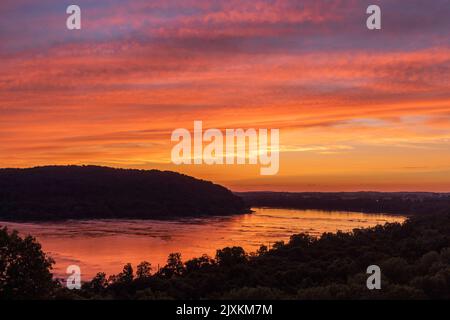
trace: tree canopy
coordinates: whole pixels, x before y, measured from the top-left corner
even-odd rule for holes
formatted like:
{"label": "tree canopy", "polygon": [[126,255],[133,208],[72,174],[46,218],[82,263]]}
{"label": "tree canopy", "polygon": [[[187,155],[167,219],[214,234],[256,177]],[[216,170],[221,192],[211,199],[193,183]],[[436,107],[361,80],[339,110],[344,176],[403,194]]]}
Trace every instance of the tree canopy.
{"label": "tree canopy", "polygon": [[54,261],[43,252],[40,245],[33,237],[29,236],[21,238],[16,231],[9,232],[7,228],[0,228],[0,299],[41,299],[50,298],[56,286],[56,282],[52,280],[51,268]]}

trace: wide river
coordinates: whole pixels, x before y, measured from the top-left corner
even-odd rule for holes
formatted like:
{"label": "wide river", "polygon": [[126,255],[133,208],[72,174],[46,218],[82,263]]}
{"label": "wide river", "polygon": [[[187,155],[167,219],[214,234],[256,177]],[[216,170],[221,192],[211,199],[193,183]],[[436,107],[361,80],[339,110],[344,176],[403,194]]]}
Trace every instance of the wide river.
{"label": "wide river", "polygon": [[77,265],[81,267],[83,281],[87,281],[98,272],[105,272],[109,275],[119,273],[125,263],[132,263],[134,267],[141,261],[150,261],[155,269],[165,264],[168,254],[174,252],[181,252],[183,260],[207,254],[214,257],[216,249],[228,246],[242,246],[247,252],[254,252],[263,244],[269,246],[278,241],[287,241],[292,234],[305,233],[318,236],[325,232],[350,231],[355,228],[369,227],[390,222],[403,222],[406,218],[402,216],[348,212],[329,212],[314,210],[301,210],[254,208],[254,213],[250,214],[221,217],[188,218],[172,220],[91,220],[42,223],[16,223],[0,221],[0,225],[18,230],[22,236],[30,234],[36,237],[46,251],[56,262],[53,272],[57,276],[63,276],[68,265]]}

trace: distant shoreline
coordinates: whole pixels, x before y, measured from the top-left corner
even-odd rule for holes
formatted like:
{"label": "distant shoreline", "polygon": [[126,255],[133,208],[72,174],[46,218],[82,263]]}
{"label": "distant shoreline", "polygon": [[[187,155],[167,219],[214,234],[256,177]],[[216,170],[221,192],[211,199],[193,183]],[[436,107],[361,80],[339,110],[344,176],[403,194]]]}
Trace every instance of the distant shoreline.
{"label": "distant shoreline", "polygon": [[235,192],[236,195],[242,198],[247,205],[251,207],[262,207],[286,209],[320,210],[331,211],[348,211],[353,212],[389,214],[409,216],[445,213],[450,207],[450,193],[410,192],[266,192]]}

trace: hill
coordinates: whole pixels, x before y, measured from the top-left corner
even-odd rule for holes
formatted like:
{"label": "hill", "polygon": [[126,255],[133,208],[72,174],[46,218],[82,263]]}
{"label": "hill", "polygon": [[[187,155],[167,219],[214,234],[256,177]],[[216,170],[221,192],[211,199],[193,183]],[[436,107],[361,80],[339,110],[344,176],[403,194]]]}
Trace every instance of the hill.
{"label": "hill", "polygon": [[247,212],[248,209],[240,198],[224,187],[208,181],[199,180],[189,176],[167,171],[149,170],[115,169],[106,167],[90,166],[48,166],[25,169],[0,169],[0,219],[29,220],[104,218],[147,218],[202,215],[226,215]]}

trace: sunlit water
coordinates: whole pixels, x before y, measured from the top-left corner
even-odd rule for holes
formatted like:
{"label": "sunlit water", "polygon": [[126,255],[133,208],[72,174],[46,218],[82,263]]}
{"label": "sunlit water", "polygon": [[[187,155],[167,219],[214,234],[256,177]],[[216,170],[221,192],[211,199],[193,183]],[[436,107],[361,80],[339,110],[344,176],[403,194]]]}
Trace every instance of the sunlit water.
{"label": "sunlit water", "polygon": [[325,232],[350,231],[355,228],[368,227],[389,222],[403,222],[405,217],[388,215],[347,212],[329,212],[314,210],[298,210],[255,208],[253,214],[223,217],[186,218],[173,220],[91,220],[42,223],[22,223],[0,222],[0,226],[7,226],[18,231],[23,235],[32,234],[42,244],[43,248],[56,262],[54,273],[58,276],[64,275],[67,266],[75,264],[81,267],[83,280],[89,280],[98,272],[113,274],[119,273],[123,265],[129,262],[135,266],[142,261],[150,261],[155,269],[165,264],[168,254],[174,252],[180,252],[184,260],[206,254],[214,257],[216,249],[228,246],[241,246],[248,252],[256,251],[262,244],[270,246],[277,241],[287,241],[292,234],[305,233],[317,236]]}

